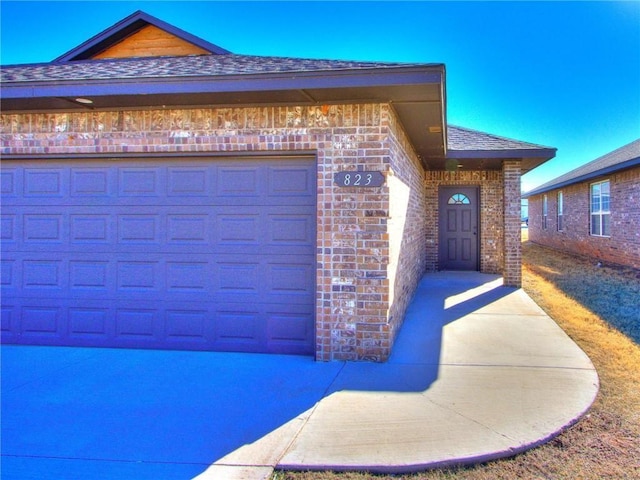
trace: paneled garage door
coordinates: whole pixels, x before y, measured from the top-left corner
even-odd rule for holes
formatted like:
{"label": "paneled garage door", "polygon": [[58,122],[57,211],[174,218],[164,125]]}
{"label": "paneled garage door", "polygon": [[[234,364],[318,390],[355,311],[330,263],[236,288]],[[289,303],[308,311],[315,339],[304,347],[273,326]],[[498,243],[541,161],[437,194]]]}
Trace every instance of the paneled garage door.
{"label": "paneled garage door", "polygon": [[313,354],[314,348],[316,178],[314,158],[273,158],[80,160],[2,161],[2,338],[5,343]]}

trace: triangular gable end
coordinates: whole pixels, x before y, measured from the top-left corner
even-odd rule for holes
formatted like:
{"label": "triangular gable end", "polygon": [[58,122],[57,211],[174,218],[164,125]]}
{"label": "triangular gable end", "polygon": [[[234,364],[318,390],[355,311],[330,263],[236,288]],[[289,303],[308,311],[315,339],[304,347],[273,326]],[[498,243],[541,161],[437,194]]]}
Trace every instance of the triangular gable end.
{"label": "triangular gable end", "polygon": [[133,34],[116,44],[91,57],[93,59],[169,56],[204,55],[212,53],[191,43],[185,41],[159,28],[152,25],[147,25],[137,32]]}
{"label": "triangular gable end", "polygon": [[138,11],[83,43],[77,47],[54,60],[54,62],[65,62],[94,59],[166,56],[207,55],[229,54],[230,52],[145,13]]}

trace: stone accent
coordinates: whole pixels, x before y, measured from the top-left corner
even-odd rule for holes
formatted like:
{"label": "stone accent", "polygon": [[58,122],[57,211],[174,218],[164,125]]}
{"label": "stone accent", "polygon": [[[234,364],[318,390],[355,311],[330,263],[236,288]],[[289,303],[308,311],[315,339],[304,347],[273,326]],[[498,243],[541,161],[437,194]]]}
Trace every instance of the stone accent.
{"label": "stone accent", "polygon": [[[317,159],[317,240],[316,359],[321,360],[386,360],[412,294],[425,265],[424,230],[424,212],[426,200],[422,186],[422,168],[390,106],[385,104],[296,107],[124,110],[63,113],[29,113],[1,115],[0,131],[3,155],[12,156],[60,157],[90,158],[95,155],[122,159],[131,156],[175,155],[175,161],[190,155],[315,154]],[[374,170],[382,172],[389,180],[381,187],[364,189],[337,187],[333,182],[334,173],[345,170]]]}
{"label": "stone accent", "polygon": [[[542,230],[542,200],[544,193],[529,198],[529,241],[560,250],[590,257],[595,261],[599,261],[640,268],[640,210],[637,206],[640,202],[640,166],[593,180],[575,184],[546,192],[548,200],[547,230]],[[611,237],[590,236],[590,183],[601,180],[610,180],[611,208]],[[558,231],[557,212],[557,200],[559,191],[563,191],[563,230]]]}

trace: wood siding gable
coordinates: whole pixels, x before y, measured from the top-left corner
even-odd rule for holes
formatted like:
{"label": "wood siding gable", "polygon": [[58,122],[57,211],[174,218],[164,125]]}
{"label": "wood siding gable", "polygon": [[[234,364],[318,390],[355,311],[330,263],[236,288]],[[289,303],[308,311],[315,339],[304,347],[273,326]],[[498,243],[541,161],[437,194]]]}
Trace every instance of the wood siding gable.
{"label": "wood siding gable", "polygon": [[118,43],[93,56],[92,59],[122,58],[141,57],[172,56],[201,55],[212,53],[177,37],[153,25],[148,25],[137,32],[124,39]]}

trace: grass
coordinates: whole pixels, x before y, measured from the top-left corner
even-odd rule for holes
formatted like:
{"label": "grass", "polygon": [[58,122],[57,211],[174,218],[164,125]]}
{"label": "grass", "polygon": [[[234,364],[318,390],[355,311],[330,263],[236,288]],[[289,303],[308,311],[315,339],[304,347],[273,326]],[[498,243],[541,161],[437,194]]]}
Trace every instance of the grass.
{"label": "grass", "polygon": [[600,393],[588,414],[576,424],[546,444],[514,457],[465,468],[431,470],[423,473],[404,475],[376,475],[359,472],[342,473],[328,472],[275,472],[272,480],[494,480],[498,479],[563,480],[640,479],[640,271],[608,265],[597,266],[597,262],[523,242],[523,288],[564,330],[588,355],[597,369],[600,379]]}

